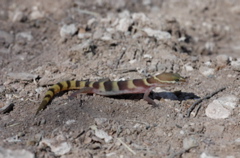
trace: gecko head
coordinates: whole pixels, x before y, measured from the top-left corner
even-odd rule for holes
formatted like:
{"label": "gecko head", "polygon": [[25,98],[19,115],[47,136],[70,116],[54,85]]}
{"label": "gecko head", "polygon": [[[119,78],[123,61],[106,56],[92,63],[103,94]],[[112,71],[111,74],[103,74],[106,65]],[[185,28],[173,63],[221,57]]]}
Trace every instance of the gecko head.
{"label": "gecko head", "polygon": [[186,78],[183,77],[176,73],[163,73],[156,76],[156,78],[162,83],[175,83],[182,82],[186,82]]}

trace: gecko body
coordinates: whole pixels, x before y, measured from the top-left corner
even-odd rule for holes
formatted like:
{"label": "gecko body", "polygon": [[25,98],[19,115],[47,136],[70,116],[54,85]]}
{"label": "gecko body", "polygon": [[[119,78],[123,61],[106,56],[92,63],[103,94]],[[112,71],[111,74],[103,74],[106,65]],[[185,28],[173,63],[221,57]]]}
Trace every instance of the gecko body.
{"label": "gecko body", "polygon": [[175,73],[163,73],[156,76],[151,77],[143,79],[137,79],[122,81],[112,81],[108,80],[104,81],[98,81],[94,82],[86,81],[66,81],[60,82],[56,84],[49,88],[44,97],[40,105],[37,110],[36,114],[37,114],[42,110],[46,108],[48,104],[56,94],[62,91],[71,90],[79,90],[78,93],[98,94],[100,95],[107,96],[111,96],[125,94],[134,94],[143,93],[144,95],[143,99],[147,101],[149,103],[153,105],[157,104],[148,96],[151,91],[155,88],[157,87],[161,87],[180,82],[186,82],[185,78]]}

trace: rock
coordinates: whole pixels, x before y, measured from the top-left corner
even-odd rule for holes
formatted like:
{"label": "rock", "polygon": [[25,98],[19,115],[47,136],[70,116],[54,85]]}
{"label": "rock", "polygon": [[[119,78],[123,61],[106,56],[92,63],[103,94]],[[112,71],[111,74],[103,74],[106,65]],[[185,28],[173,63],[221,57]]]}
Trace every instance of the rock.
{"label": "rock", "polygon": [[142,22],[144,24],[149,21],[149,20],[144,13],[133,13],[132,15],[132,19],[137,22],[140,23],[138,22]]}
{"label": "rock", "polygon": [[17,33],[16,36],[17,39],[22,38],[26,39],[27,41],[31,41],[33,38],[32,34],[30,33],[32,32],[19,32],[21,33]]}
{"label": "rock", "polygon": [[198,143],[196,139],[192,137],[187,137],[189,138],[184,138],[183,143],[183,148],[186,149],[186,150],[199,145],[198,144]]}
{"label": "rock", "polygon": [[231,112],[229,109],[227,109],[221,105],[218,101],[214,100],[213,102],[208,105],[208,107],[207,107],[205,112],[207,117],[214,119],[221,119],[228,118],[230,116]]}
{"label": "rock", "polygon": [[192,66],[188,63],[184,65],[185,70],[189,72],[189,71],[193,71],[194,70]]}
{"label": "rock", "polygon": [[70,125],[76,122],[76,120],[69,120],[65,122],[67,123],[65,124]]}
{"label": "rock", "polygon": [[24,149],[17,150],[13,150],[7,149],[0,147],[0,158],[33,158],[35,157],[34,154]]}
{"label": "rock", "polygon": [[9,43],[13,43],[14,38],[13,35],[10,34],[10,33],[0,30],[0,39],[3,39],[6,43],[11,44]]}
{"label": "rock", "polygon": [[22,11],[18,10],[15,11],[15,13],[14,11],[10,17],[13,22],[17,22],[24,21],[25,17],[24,13]]}
{"label": "rock", "polygon": [[75,24],[72,24],[68,25],[63,25],[60,30],[60,36],[63,38],[70,37],[68,36],[73,36],[78,30]]}
{"label": "rock", "polygon": [[223,106],[229,109],[233,109],[237,107],[237,104],[239,100],[239,98],[233,95],[226,95],[228,96],[224,96],[217,99]]}
{"label": "rock", "polygon": [[107,121],[107,118],[95,118],[94,120],[96,125],[100,125]]}
{"label": "rock", "polygon": [[133,20],[129,18],[123,18],[119,20],[119,23],[116,28],[117,30],[123,32],[127,32],[132,24],[133,24]]}
{"label": "rock", "polygon": [[171,34],[165,31],[155,30],[154,30],[150,28],[144,28],[143,31],[147,33],[147,35],[151,37],[155,37],[157,40],[170,39],[171,38]]}
{"label": "rock", "polygon": [[90,33],[83,33],[79,32],[78,34],[78,38],[81,39],[83,39],[90,38],[92,34]]}
{"label": "rock", "polygon": [[201,66],[199,69],[200,73],[205,76],[208,77],[212,76],[213,74],[214,76],[214,70],[215,69],[204,66]]}
{"label": "rock", "polygon": [[98,138],[103,139],[105,139],[103,140],[107,143],[114,138],[111,137],[113,136],[110,136],[104,131],[100,129],[100,130],[96,128],[98,127],[95,126],[91,126],[91,129],[95,131],[95,134]]}
{"label": "rock", "polygon": [[227,55],[221,54],[223,55],[218,55],[216,58],[217,66],[225,66],[229,64],[229,57]]}
{"label": "rock", "polygon": [[21,142],[21,141],[17,135],[15,136],[9,137],[4,140],[4,142],[12,143]]}
{"label": "rock", "polygon": [[238,71],[240,71],[240,58],[236,61],[231,61],[231,65],[233,69],[233,70]]}
{"label": "rock", "polygon": [[152,59],[153,58],[152,55],[148,54],[144,54],[143,57],[145,59]]}
{"label": "rock", "polygon": [[30,19],[33,20],[39,19],[44,17],[44,15],[45,15],[43,11],[39,11],[39,8],[37,6],[33,6],[32,8],[32,12],[30,14]]}
{"label": "rock", "polygon": [[237,106],[238,98],[234,96],[230,95],[228,96],[222,97],[215,100],[211,103],[210,103],[206,109],[205,114],[206,112],[207,117],[214,119],[221,119],[228,118],[231,114],[232,110]]}
{"label": "rock", "polygon": [[204,152],[200,155],[200,158],[220,158],[218,157],[209,155]]}
{"label": "rock", "polygon": [[70,152],[71,148],[72,148],[70,144],[66,142],[58,143],[54,140],[50,139],[44,139],[40,142],[40,146],[44,146],[45,145],[49,146],[52,152],[57,156],[65,155],[66,154]]}
{"label": "rock", "polygon": [[10,72],[9,74],[8,72],[8,77],[12,78],[13,79],[18,80],[31,81],[37,78],[39,76],[35,74],[25,73],[26,72],[18,73],[14,73]]}

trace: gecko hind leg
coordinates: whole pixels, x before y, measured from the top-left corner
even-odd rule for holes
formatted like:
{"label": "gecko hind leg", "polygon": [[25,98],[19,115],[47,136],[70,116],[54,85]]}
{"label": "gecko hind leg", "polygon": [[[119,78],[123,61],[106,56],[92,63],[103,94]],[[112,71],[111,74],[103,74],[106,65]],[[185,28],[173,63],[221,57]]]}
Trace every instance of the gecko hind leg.
{"label": "gecko hind leg", "polygon": [[92,94],[93,92],[93,88],[89,87],[84,87],[86,88],[83,88],[79,90],[78,90],[70,95],[69,98],[70,100],[74,98],[80,93],[87,93]]}

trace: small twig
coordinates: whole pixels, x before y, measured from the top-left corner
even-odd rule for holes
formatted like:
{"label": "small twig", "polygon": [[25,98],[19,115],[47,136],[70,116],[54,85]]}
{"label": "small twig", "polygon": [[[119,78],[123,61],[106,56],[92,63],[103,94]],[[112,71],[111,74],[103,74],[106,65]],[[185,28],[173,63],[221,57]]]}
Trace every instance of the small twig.
{"label": "small twig", "polygon": [[[220,88],[219,90],[215,91],[212,93],[208,95],[203,98],[198,100],[193,104],[189,107],[191,108],[188,108],[187,112],[186,117],[190,117],[191,112],[195,109],[195,107],[203,101],[210,98],[216,94],[226,89],[226,87],[222,87],[224,88]],[[197,114],[197,113],[201,106],[199,105],[196,112],[195,117]]]}
{"label": "small twig", "polygon": [[119,138],[116,139],[129,150],[132,154],[136,155],[136,152],[134,151],[125,143]]}
{"label": "small twig", "polygon": [[124,49],[119,57],[115,66],[115,69],[119,66],[120,62],[120,61],[123,57],[126,51],[125,49]]}
{"label": "small twig", "polygon": [[170,155],[168,158],[174,158],[183,154],[184,153],[189,151],[190,149],[198,147],[198,145],[194,145],[196,146],[192,146],[186,149],[184,149],[176,153]]}

